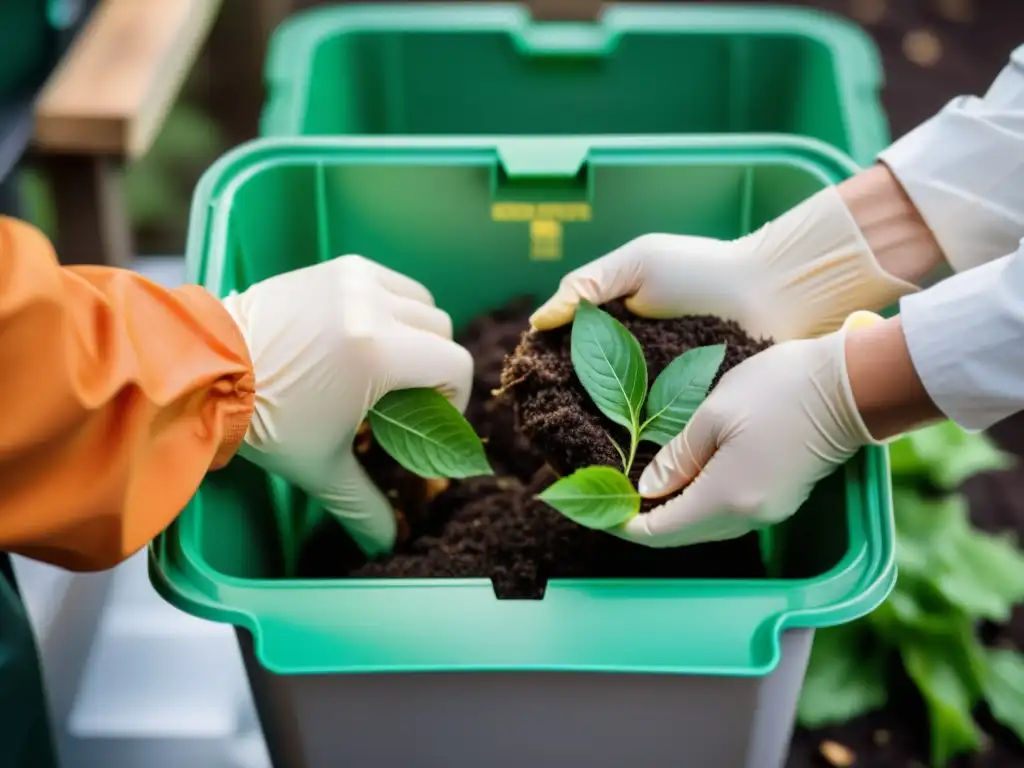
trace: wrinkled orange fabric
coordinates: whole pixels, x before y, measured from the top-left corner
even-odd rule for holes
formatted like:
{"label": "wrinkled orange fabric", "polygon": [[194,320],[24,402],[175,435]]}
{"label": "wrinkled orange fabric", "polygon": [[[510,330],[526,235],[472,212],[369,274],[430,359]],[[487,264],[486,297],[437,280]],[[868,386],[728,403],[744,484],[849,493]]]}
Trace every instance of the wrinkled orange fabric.
{"label": "wrinkled orange fabric", "polygon": [[78,571],[110,568],[142,548],[177,516],[209,470],[224,465],[236,451],[246,432],[254,404],[254,379],[251,360],[240,330],[216,298],[196,285],[167,290],[130,271],[99,267],[61,267],[49,242],[39,231],[22,222],[0,216],[0,549]]}

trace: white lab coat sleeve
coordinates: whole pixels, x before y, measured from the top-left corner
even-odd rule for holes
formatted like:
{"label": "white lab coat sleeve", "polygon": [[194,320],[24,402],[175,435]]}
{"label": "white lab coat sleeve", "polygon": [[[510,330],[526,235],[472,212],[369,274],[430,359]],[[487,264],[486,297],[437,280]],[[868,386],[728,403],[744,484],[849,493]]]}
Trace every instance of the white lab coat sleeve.
{"label": "white lab coat sleeve", "polygon": [[877,157],[895,175],[929,227],[953,270],[959,273],[1012,252],[1024,234],[1024,44],[1013,52],[1010,60],[982,99],[967,95],[954,99],[939,113],[891,145]]}
{"label": "white lab coat sleeve", "polygon": [[983,430],[1024,408],[1024,241],[1020,242],[1017,252],[951,277],[924,291],[903,297],[900,303],[901,320],[911,358],[926,390],[940,411],[968,431]]}

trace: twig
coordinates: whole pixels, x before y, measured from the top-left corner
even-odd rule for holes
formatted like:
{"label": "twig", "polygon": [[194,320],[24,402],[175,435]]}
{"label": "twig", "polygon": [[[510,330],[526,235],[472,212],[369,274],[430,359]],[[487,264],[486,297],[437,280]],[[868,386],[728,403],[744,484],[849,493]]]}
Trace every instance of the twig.
{"label": "twig", "polygon": [[530,376],[530,372],[527,372],[526,374],[504,385],[497,389],[492,389],[490,394],[494,397],[499,397],[505,394],[508,390],[525,381]]}

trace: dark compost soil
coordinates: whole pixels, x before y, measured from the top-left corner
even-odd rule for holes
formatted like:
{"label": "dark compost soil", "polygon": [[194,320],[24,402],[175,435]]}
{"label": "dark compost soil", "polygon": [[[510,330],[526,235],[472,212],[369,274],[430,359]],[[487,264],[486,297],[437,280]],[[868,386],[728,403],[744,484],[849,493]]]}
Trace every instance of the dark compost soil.
{"label": "dark compost soil", "polygon": [[[522,377],[532,359],[545,376],[529,376],[502,397],[491,393],[500,387],[505,359],[516,349],[527,326],[532,301],[522,300],[472,323],[460,339],[476,360],[473,396],[466,415],[485,443],[496,476],[451,482],[425,481],[411,476],[374,444],[369,434],[357,443],[357,454],[367,471],[388,494],[400,515],[402,531],[393,556],[366,563],[338,524],[328,519],[309,537],[300,559],[299,576],[317,578],[437,578],[490,577],[500,598],[541,598],[548,579],[581,577],[692,578],[755,578],[764,576],[756,534],[732,541],[668,550],[654,550],[624,542],[609,535],[582,528],[533,497],[557,477],[534,446],[542,446],[546,457],[563,470],[591,463],[616,463],[614,452],[598,431],[603,418],[593,410],[575,379],[568,356],[568,330],[530,336],[515,361]],[[659,321],[641,320],[630,315],[620,303],[607,307],[630,327],[644,348],[653,378],[674,358],[691,347],[726,341],[730,346],[723,371],[767,344],[751,342],[736,325],[705,317]],[[518,429],[510,396],[521,397],[525,430]],[[528,346],[537,356],[523,355]]]}

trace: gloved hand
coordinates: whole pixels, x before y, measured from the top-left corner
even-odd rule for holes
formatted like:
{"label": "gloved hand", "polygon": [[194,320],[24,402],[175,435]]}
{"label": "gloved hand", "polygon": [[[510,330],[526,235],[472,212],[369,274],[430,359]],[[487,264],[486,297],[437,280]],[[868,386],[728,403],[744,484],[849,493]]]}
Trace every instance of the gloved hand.
{"label": "gloved hand", "polygon": [[833,472],[865,444],[877,444],[867,430],[853,400],[846,369],[845,338],[850,328],[882,320],[872,313],[857,312],[837,331],[819,338],[784,342],[753,356],[725,374],[680,435],[663,447],[641,475],[637,488],[643,496],[660,497],[686,486],[682,494],[645,514],[637,515],[613,534],[650,547],[668,547],[734,538],[791,516],[806,499],[817,482]]}
{"label": "gloved hand", "polygon": [[880,310],[917,287],[892,276],[880,267],[836,187],[828,187],[752,234],[733,241],[664,234],[647,234],[564,276],[558,292],[531,316],[532,326],[546,331],[571,321],[580,297],[597,304],[628,296],[627,307],[640,316],[661,318],[707,313],[738,322],[749,335],[777,340],[813,337],[836,330],[850,313],[859,309]]}
{"label": "gloved hand", "polygon": [[256,409],[239,453],[265,469],[289,479],[323,504],[340,521],[357,543],[371,556],[391,550],[397,532],[392,507],[364,473],[352,452],[352,441],[369,408],[388,391],[429,386],[442,392],[461,412],[467,405],[472,382],[473,362],[470,353],[452,341],[452,323],[449,315],[435,306],[431,294],[420,283],[359,256],[351,255],[268,279],[222,301],[244,335],[254,365],[256,382]]}

